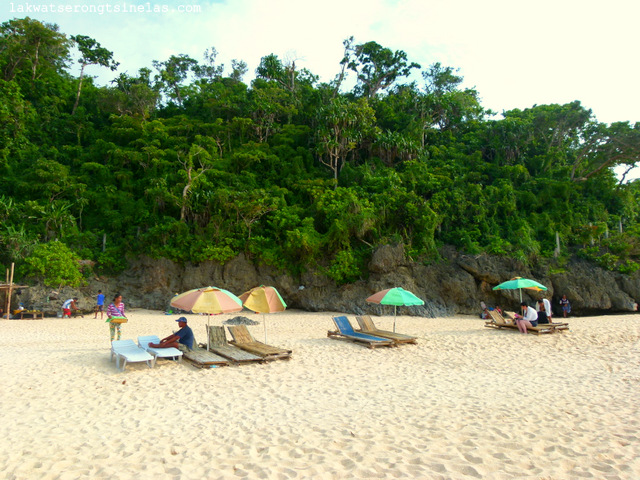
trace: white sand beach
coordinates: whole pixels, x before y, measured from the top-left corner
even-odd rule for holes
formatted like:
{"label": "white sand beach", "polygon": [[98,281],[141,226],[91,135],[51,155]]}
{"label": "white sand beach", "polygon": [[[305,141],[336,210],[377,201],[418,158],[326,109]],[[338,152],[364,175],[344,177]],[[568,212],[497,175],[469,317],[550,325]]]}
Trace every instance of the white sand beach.
{"label": "white sand beach", "polygon": [[[372,350],[349,342],[327,338],[333,312],[315,313],[288,311],[267,316],[268,343],[294,350],[291,360],[199,370],[189,364],[160,360],[152,370],[143,363],[130,364],[123,373],[110,361],[108,325],[92,318],[0,321],[0,412],[0,479],[68,479],[91,478],[142,479],[288,479],[407,478],[430,479],[640,479],[640,315],[570,318],[571,331],[538,336],[485,328],[482,319],[465,317],[431,319],[403,316],[397,318],[397,331],[419,336],[418,344]],[[123,329],[124,340],[150,334],[165,336],[177,328],[176,317],[152,311],[132,310]],[[205,342],[206,315],[187,316],[199,342]],[[393,316],[373,317],[379,328],[392,330]],[[263,340],[263,325],[248,327],[257,340]],[[211,324],[218,325],[235,315],[211,316]],[[262,322],[262,316],[244,312],[251,318]]]}

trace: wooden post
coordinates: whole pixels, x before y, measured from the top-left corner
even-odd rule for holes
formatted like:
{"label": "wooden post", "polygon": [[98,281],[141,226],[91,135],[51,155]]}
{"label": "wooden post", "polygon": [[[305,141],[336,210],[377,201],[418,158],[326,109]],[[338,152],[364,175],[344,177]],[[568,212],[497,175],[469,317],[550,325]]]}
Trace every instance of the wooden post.
{"label": "wooden post", "polygon": [[104,253],[106,249],[106,243],[107,237],[106,233],[104,234],[103,234],[102,251]]}
{"label": "wooden post", "polygon": [[7,298],[7,319],[9,319],[10,315],[11,300],[12,288],[14,269],[14,263],[12,263],[11,266],[11,272],[9,282],[9,286]]}
{"label": "wooden post", "polygon": [[[6,291],[2,290],[5,292],[5,298],[4,307],[6,313],[8,310],[8,296],[6,295]],[[9,281],[9,270],[7,267],[6,272],[6,276],[5,285],[8,285]]]}

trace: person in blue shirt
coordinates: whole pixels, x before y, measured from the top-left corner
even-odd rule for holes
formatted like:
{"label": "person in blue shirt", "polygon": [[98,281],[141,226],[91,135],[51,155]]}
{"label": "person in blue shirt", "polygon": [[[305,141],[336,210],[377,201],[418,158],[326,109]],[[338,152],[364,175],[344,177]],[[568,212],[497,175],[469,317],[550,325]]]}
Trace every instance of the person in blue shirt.
{"label": "person in blue shirt", "polygon": [[98,290],[98,293],[96,303],[95,314],[94,318],[97,318],[98,311],[101,315],[101,319],[103,318],[104,310],[104,305],[105,295],[100,291],[102,290]]}
{"label": "person in blue shirt", "polygon": [[194,345],[194,336],[192,330],[187,324],[187,317],[181,317],[175,321],[180,325],[180,330],[173,334],[163,339],[157,344],[150,343],[148,347],[157,348],[169,348],[171,347],[178,348],[179,343],[192,350]]}

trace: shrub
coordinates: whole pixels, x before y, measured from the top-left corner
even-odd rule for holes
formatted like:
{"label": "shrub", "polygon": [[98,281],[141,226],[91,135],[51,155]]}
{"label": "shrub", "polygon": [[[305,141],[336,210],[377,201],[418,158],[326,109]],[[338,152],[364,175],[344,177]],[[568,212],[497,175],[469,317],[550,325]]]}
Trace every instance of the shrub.
{"label": "shrub", "polygon": [[65,244],[56,240],[45,244],[40,244],[34,247],[31,255],[25,259],[24,272],[25,276],[34,278],[43,281],[45,285],[58,288],[64,286],[78,287],[86,283],[81,271],[78,256],[71,251]]}

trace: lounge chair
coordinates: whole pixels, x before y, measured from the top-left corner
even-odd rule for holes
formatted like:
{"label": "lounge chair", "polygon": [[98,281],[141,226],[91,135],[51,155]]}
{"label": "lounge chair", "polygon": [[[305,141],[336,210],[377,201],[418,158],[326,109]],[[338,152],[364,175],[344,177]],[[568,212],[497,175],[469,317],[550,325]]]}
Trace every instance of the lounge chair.
{"label": "lounge chair", "polygon": [[356,332],[373,335],[379,337],[390,339],[399,344],[404,343],[409,343],[413,344],[417,343],[417,337],[384,330],[379,330],[375,325],[370,316],[356,316],[356,320],[360,326],[360,330],[356,330]]}
{"label": "lounge chair", "polygon": [[233,326],[227,326],[233,338],[232,344],[248,352],[252,353],[261,357],[265,360],[286,359],[291,357],[292,351],[269,345],[263,343],[255,340],[250,333],[245,325],[237,325]]}
{"label": "lounge chair", "polygon": [[178,349],[173,347],[167,348],[157,348],[149,347],[150,343],[158,344],[160,341],[159,337],[154,335],[147,336],[138,336],[138,345],[145,350],[155,357],[154,362],[155,364],[158,358],[170,358],[179,362],[182,360],[183,353]]}
{"label": "lounge chair", "polygon": [[121,370],[124,371],[127,363],[142,362],[146,362],[149,367],[152,369],[155,363],[155,359],[152,355],[142,348],[136,345],[134,341],[129,339],[130,340],[114,340],[111,344],[111,360],[116,359],[116,364],[117,368],[120,368],[120,362],[122,359],[122,365]]}
{"label": "lounge chair", "polygon": [[193,348],[189,349],[186,345],[179,344],[178,349],[183,353],[183,357],[195,366],[201,368],[214,368],[222,366],[228,366],[229,362],[227,359],[220,356],[198,345],[194,338]]}
{"label": "lounge chair", "polygon": [[362,333],[354,331],[347,317],[345,316],[338,316],[332,318],[338,330],[336,331],[328,331],[327,336],[331,338],[343,338],[348,340],[365,344],[370,348],[374,348],[380,346],[396,346],[395,342],[389,339]]}
{"label": "lounge chair", "polygon": [[[506,313],[508,319],[506,319],[496,310],[490,310],[489,313],[491,320],[485,323],[485,327],[500,329],[505,328],[518,330],[518,327],[513,318],[513,314]],[[539,324],[535,327],[527,327],[527,331],[537,335],[549,333],[553,333],[569,329],[568,323],[552,323],[548,324]]]}
{"label": "lounge chair", "polygon": [[259,362],[263,361],[263,357],[251,353],[233,345],[229,344],[226,337],[224,326],[208,326],[208,335],[209,341],[208,346],[208,350],[214,353],[230,360],[236,363],[242,363]]}

